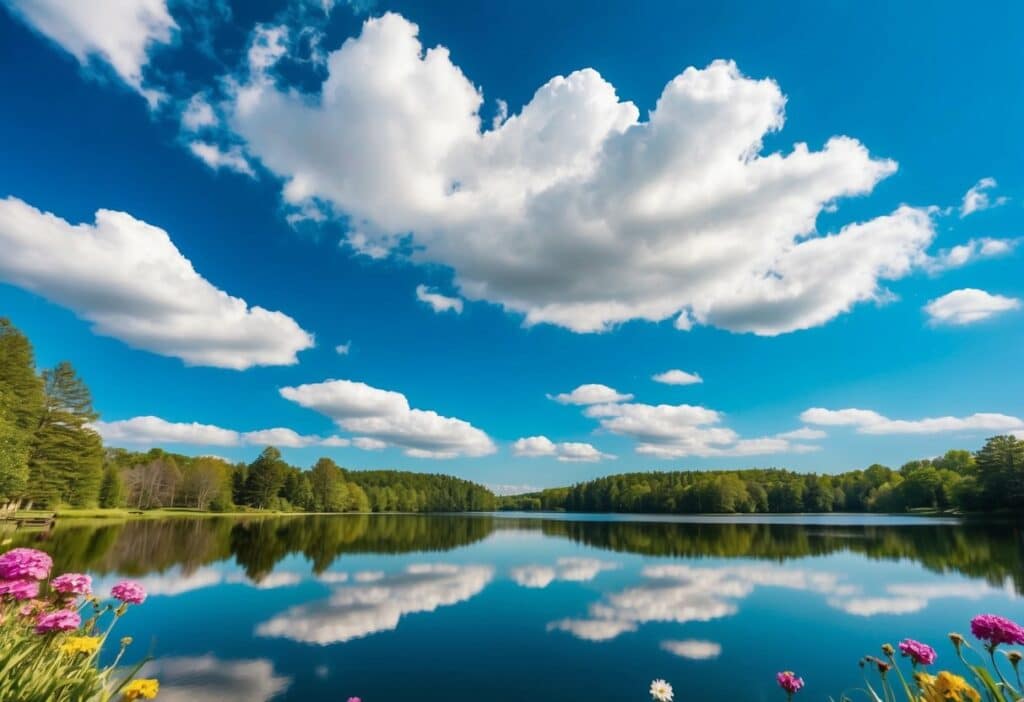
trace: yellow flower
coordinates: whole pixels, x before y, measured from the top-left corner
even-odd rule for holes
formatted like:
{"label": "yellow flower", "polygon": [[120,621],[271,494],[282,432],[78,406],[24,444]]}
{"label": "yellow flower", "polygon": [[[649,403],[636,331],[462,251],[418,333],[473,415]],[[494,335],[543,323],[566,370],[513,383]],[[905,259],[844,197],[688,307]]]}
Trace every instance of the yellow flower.
{"label": "yellow flower", "polygon": [[947,671],[942,671],[936,677],[925,673],[916,673],[915,679],[921,692],[921,701],[926,702],[980,702],[980,694],[962,677]]}
{"label": "yellow flower", "polygon": [[82,654],[92,654],[100,647],[100,637],[92,636],[71,636],[60,647],[61,652],[69,655]]}
{"label": "yellow flower", "polygon": [[159,682],[155,679],[137,679],[130,682],[124,689],[123,698],[129,702],[140,699],[154,699],[157,695],[159,688]]}

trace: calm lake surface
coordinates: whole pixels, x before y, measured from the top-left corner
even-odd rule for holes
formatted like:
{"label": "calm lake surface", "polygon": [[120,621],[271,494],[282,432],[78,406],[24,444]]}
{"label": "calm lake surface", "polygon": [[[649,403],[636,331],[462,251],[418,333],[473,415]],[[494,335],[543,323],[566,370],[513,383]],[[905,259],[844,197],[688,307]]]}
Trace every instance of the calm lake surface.
{"label": "calm lake surface", "polygon": [[123,576],[141,580],[151,597],[121,620],[118,635],[132,634],[137,658],[152,650],[163,702],[341,700],[357,694],[366,702],[405,700],[463,702],[645,699],[649,680],[662,676],[674,684],[678,700],[781,700],[772,678],[777,670],[794,669],[808,681],[803,698],[821,701],[859,683],[858,658],[907,635],[934,644],[941,663],[954,664],[946,633],[967,630],[971,615],[989,611],[1024,622],[1024,549],[1020,527],[962,524],[952,520],[855,515],[736,518],[692,518],[505,514],[469,516],[374,515],[248,519],[183,519],[112,524],[64,522],[48,535],[17,534],[16,542],[50,551],[58,571],[79,570],[92,573],[101,592]]}

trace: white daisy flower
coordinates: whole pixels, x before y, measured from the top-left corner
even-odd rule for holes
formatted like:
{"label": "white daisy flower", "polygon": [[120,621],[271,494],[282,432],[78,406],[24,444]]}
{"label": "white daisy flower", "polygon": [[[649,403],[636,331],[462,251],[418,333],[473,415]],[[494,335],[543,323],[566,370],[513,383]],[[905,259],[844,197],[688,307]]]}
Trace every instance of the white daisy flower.
{"label": "white daisy flower", "polygon": [[672,702],[673,698],[673,690],[670,684],[662,679],[655,679],[650,686],[650,693],[653,699],[659,702]]}

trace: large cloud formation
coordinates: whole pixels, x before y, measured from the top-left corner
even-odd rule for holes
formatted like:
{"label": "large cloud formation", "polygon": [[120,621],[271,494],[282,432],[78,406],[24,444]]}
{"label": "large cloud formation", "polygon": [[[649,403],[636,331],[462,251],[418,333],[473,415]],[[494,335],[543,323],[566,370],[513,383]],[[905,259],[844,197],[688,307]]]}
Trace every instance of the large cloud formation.
{"label": "large cloud formation", "polygon": [[16,198],[10,197],[0,201],[0,280],[30,290],[92,322],[95,333],[120,339],[130,346],[181,359],[190,364],[242,370],[254,366],[295,364],[297,352],[313,346],[313,337],[287,315],[248,304],[245,300],[227,294],[199,275],[164,230],[121,212],[102,209],[95,213],[95,222],[73,225],[52,213],[45,213]]}
{"label": "large cloud formation", "polygon": [[407,456],[423,458],[451,458],[459,456],[484,456],[495,452],[495,445],[487,434],[464,420],[442,416],[433,411],[411,408],[405,396],[398,392],[379,389],[360,382],[345,380],[328,380],[323,382],[283,388],[279,391],[283,397],[307,408],[315,410],[333,419],[339,427],[373,441],[373,447],[368,444],[363,448],[381,448],[385,445],[401,447]]}
{"label": "large cloud formation", "polygon": [[480,112],[483,98],[442,46],[424,50],[415,23],[393,13],[366,21],[360,34],[326,56],[326,77],[317,96],[280,86],[264,51],[233,84],[229,100],[218,106],[233,134],[255,158],[284,180],[283,198],[295,211],[346,214],[358,248],[390,249],[413,234],[415,259],[450,265],[463,297],[496,302],[525,316],[525,324],[552,323],[580,332],[601,331],[626,320],[675,318],[680,329],[699,323],[770,336],[822,324],[859,302],[884,298],[883,281],[902,277],[923,261],[934,232],[929,211],[909,207],[820,236],[815,227],[817,216],[839,198],[865,194],[897,168],[893,161],[875,158],[855,139],[837,135],[818,150],[797,143],[788,153],[763,153],[762,139],[783,126],[785,98],[774,80],[746,78],[733,62],[717,61],[702,69],[690,67],[669,82],[647,119],[592,68],[550,79],[518,113],[484,131]]}

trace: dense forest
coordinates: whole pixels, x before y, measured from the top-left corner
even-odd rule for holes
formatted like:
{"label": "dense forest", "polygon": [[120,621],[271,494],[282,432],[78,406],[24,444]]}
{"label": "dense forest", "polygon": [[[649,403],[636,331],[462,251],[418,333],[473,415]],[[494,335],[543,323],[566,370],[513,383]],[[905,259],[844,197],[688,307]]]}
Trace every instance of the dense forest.
{"label": "dense forest", "polygon": [[967,512],[1024,510],[1024,441],[1008,435],[991,437],[977,453],[954,449],[939,457],[911,461],[896,469],[878,465],[834,475],[806,474],[777,468],[718,471],[647,472],[608,476],[567,487],[499,499],[483,486],[450,476],[397,471],[349,471],[327,458],[320,458],[309,470],[287,464],[276,447],[266,447],[253,462],[233,464],[217,457],[176,455],[160,449],[140,452],[104,447],[101,437],[90,427],[97,417],[88,388],[68,362],[38,372],[29,340],[8,321],[0,317],[0,504],[148,509],[164,507],[184,507],[220,511],[246,509],[309,512],[432,512],[504,510],[675,513],[898,512],[915,509],[959,509]]}
{"label": "dense forest", "polygon": [[777,468],[724,471],[688,471],[633,473],[607,476],[568,487],[548,489],[535,493],[498,498],[501,510],[660,513],[690,513],[899,512],[916,509],[959,509],[965,511],[999,510],[1017,512],[1024,508],[1024,442],[1010,435],[991,437],[980,451],[952,450],[937,458],[910,461],[897,470],[880,465],[833,475],[803,474]]}
{"label": "dense forest", "polygon": [[493,510],[497,499],[484,487],[454,477],[395,471],[347,471],[328,458],[320,458],[308,471],[288,464],[276,448],[267,446],[253,462],[233,464],[212,456],[191,457],[155,449],[141,453],[106,447],[91,425],[98,417],[88,388],[68,361],[38,373],[30,341],[6,319],[0,318],[0,503],[25,506],[124,507],[139,509],[182,507],[219,511],[245,509],[317,512],[356,512],[383,511],[428,512]]}

